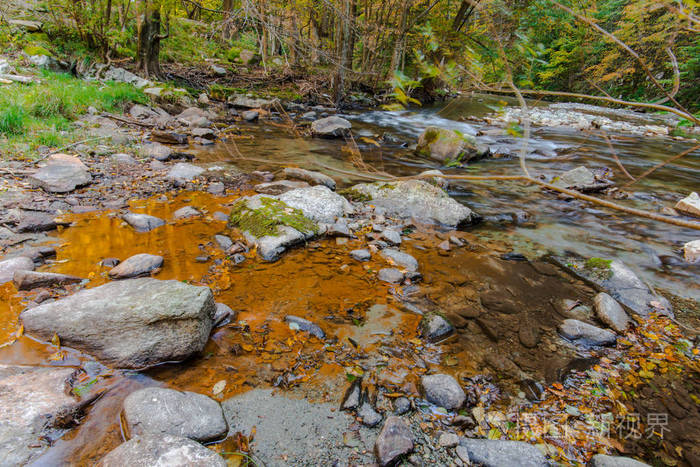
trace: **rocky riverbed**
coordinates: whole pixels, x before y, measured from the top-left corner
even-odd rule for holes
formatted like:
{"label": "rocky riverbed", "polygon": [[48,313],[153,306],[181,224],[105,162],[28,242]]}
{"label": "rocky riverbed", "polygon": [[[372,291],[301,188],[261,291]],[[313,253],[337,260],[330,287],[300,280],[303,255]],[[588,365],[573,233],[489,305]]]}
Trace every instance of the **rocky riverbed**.
{"label": "rocky riverbed", "polygon": [[[0,344],[0,457],[4,464],[59,464],[316,465],[320,464],[501,465],[547,465],[554,462],[628,466],[632,456],[648,462],[698,463],[698,379],[695,300],[649,287],[624,260],[567,252],[544,256],[523,253],[496,233],[536,222],[538,215],[516,204],[500,219],[450,195],[455,189],[440,171],[412,170],[419,177],[364,179],[353,148],[345,149],[352,163],[322,154],[303,165],[277,161],[264,152],[239,151],[256,142],[264,149],[265,131],[283,119],[276,102],[239,96],[227,105],[203,104],[170,112],[157,107],[134,106],[127,117],[92,114],[79,121],[99,139],[32,162],[5,161],[1,179]],[[445,142],[435,130],[425,129],[416,156],[468,170],[467,161],[497,157],[496,145],[454,131]],[[290,106],[297,140],[338,144],[353,131],[353,123],[328,109]],[[565,173],[552,182],[580,191],[610,190],[610,174],[584,168]],[[697,198],[690,197],[676,206],[678,217],[692,215]],[[676,259],[693,278],[692,245]],[[358,135],[370,146],[397,143]],[[225,148],[229,157],[213,158],[213,148]]]}

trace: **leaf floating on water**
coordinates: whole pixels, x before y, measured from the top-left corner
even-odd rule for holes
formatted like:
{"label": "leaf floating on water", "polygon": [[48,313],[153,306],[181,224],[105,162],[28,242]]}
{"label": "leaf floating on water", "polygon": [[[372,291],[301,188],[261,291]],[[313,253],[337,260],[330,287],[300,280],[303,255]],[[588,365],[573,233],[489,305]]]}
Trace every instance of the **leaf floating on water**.
{"label": "leaf floating on water", "polygon": [[212,392],[215,396],[221,394],[224,390],[227,384],[225,380],[222,380],[218,382],[213,386]]}
{"label": "leaf floating on water", "polygon": [[365,137],[361,137],[360,140],[366,143],[375,145],[376,147],[380,147],[380,145],[378,142],[371,138]]}
{"label": "leaf floating on water", "polygon": [[16,333],[16,338],[23,336],[24,332],[24,328],[23,324],[20,324],[20,326]]}
{"label": "leaf floating on water", "polygon": [[55,346],[60,348],[60,339],[59,337],[55,332],[52,338],[51,343],[51,344]]}

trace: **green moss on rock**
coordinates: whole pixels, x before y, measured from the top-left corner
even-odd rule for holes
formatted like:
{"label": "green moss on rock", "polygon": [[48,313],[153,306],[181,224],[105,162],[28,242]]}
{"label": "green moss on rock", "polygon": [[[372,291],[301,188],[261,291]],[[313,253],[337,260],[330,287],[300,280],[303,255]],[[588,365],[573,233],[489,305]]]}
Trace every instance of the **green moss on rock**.
{"label": "green moss on rock", "polygon": [[279,225],[286,225],[304,233],[312,232],[317,235],[319,231],[319,226],[306,217],[301,210],[293,208],[280,200],[267,197],[259,197],[262,207],[255,209],[249,208],[246,199],[240,200],[234,204],[230,217],[230,225],[245,231],[258,238],[279,235]]}

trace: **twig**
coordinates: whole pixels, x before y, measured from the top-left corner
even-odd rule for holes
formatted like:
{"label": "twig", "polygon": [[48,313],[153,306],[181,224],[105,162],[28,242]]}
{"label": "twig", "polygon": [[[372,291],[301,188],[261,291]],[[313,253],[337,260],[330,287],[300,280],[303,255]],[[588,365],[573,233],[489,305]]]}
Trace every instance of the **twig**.
{"label": "twig", "polygon": [[125,123],[133,125],[140,126],[148,128],[152,128],[156,125],[148,123],[141,122],[134,120],[107,113],[100,113],[101,116]]}
{"label": "twig", "polygon": [[57,154],[65,150],[77,145],[89,142],[108,138],[110,136],[99,136],[72,143],[48,153],[43,156],[34,162],[38,162],[44,160],[52,155]]}
{"label": "twig", "polygon": [[611,141],[608,136],[607,133],[602,130],[601,129],[601,133],[611,152],[618,166],[624,174],[634,182],[635,178],[628,172],[621,162],[619,158],[617,153],[614,148]]}

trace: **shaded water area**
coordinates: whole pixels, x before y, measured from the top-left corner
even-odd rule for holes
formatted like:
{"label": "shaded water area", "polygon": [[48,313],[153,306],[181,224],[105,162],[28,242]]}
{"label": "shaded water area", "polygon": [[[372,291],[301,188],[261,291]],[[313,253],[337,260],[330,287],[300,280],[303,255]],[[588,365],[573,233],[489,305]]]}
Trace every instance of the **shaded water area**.
{"label": "shaded water area", "polygon": [[[419,397],[419,377],[428,369],[453,375],[462,381],[485,373],[497,380],[503,396],[497,403],[506,406],[538,399],[541,385],[563,380],[561,374],[597,355],[597,351],[576,347],[559,336],[555,327],[567,317],[560,304],[567,299],[591,306],[594,290],[539,257],[571,250],[585,257],[621,258],[654,288],[692,301],[700,299],[699,268],[683,263],[679,250],[685,242],[696,239],[698,232],[616,213],[540,192],[539,188],[504,181],[451,183],[449,193],[485,217],[485,222],[464,232],[445,232],[426,225],[405,236],[401,249],[418,259],[423,281],[396,286],[377,281],[376,272],[388,264],[377,255],[364,264],[351,259],[349,251],[367,246],[362,239],[318,239],[287,253],[276,263],[261,262],[252,250],[241,264],[235,264],[212,241],[217,233],[241,239],[240,234],[212,216],[215,211],[228,212],[233,202],[249,192],[230,192],[223,196],[185,191],[166,197],[130,201],[130,210],[170,220],[167,225],[142,234],[131,229],[112,211],[72,215],[73,226],[54,233],[57,256],[40,270],[69,274],[89,279],[87,287],[96,287],[109,281],[102,259],[113,257],[123,260],[139,252],[164,256],[164,265],[153,277],[210,286],[217,300],[239,312],[234,321],[215,330],[202,355],[186,362],[162,365],[139,372],[98,369],[97,386],[107,389],[80,425],[67,433],[36,461],[37,465],[95,462],[124,440],[119,414],[124,397],[136,388],[156,385],[213,395],[213,386],[225,380],[225,389],[214,397],[221,401],[255,388],[275,387],[308,400],[338,403],[352,378],[362,377],[372,387]],[[494,127],[481,122],[463,122],[461,118],[487,116],[498,99],[459,99],[443,109],[396,112],[370,112],[346,116],[353,120],[355,140],[367,165],[401,177],[435,167],[452,174],[519,174],[518,162],[513,156],[522,140],[490,133],[480,139],[510,156],[476,162],[464,168],[443,168],[413,155],[401,142],[411,144],[427,125],[450,127],[471,135]],[[343,188],[363,179],[344,173],[357,171],[344,142],[298,137],[286,127],[260,124],[243,125],[243,137],[208,148],[193,147],[198,162],[247,172],[295,165],[332,174]],[[529,170],[550,178],[579,165],[612,168],[617,183],[625,181],[603,136],[564,129],[536,128],[529,143]],[[699,187],[700,152],[696,152],[637,183],[621,203],[657,212]],[[637,173],[691,146],[671,139],[610,134],[618,157],[631,173]],[[69,349],[62,359],[54,358],[57,347],[22,336],[14,344],[0,348],[0,363],[79,366],[91,358]],[[0,344],[8,341],[17,328],[17,317],[34,292],[18,295],[12,284],[2,286]],[[454,324],[458,331],[444,342],[432,343],[420,338],[421,315],[437,311]],[[283,319],[292,314],[316,322],[328,336],[325,342],[290,328]],[[204,217],[172,221],[174,211],[190,205],[204,213]],[[437,247],[452,235],[466,243],[447,252]],[[232,437],[210,447],[222,452],[236,450]],[[374,144],[386,133],[396,137],[394,144]],[[513,261],[506,253],[523,253],[532,261]],[[512,222],[513,217],[529,219],[523,223]],[[239,160],[237,154],[256,160]]]}

